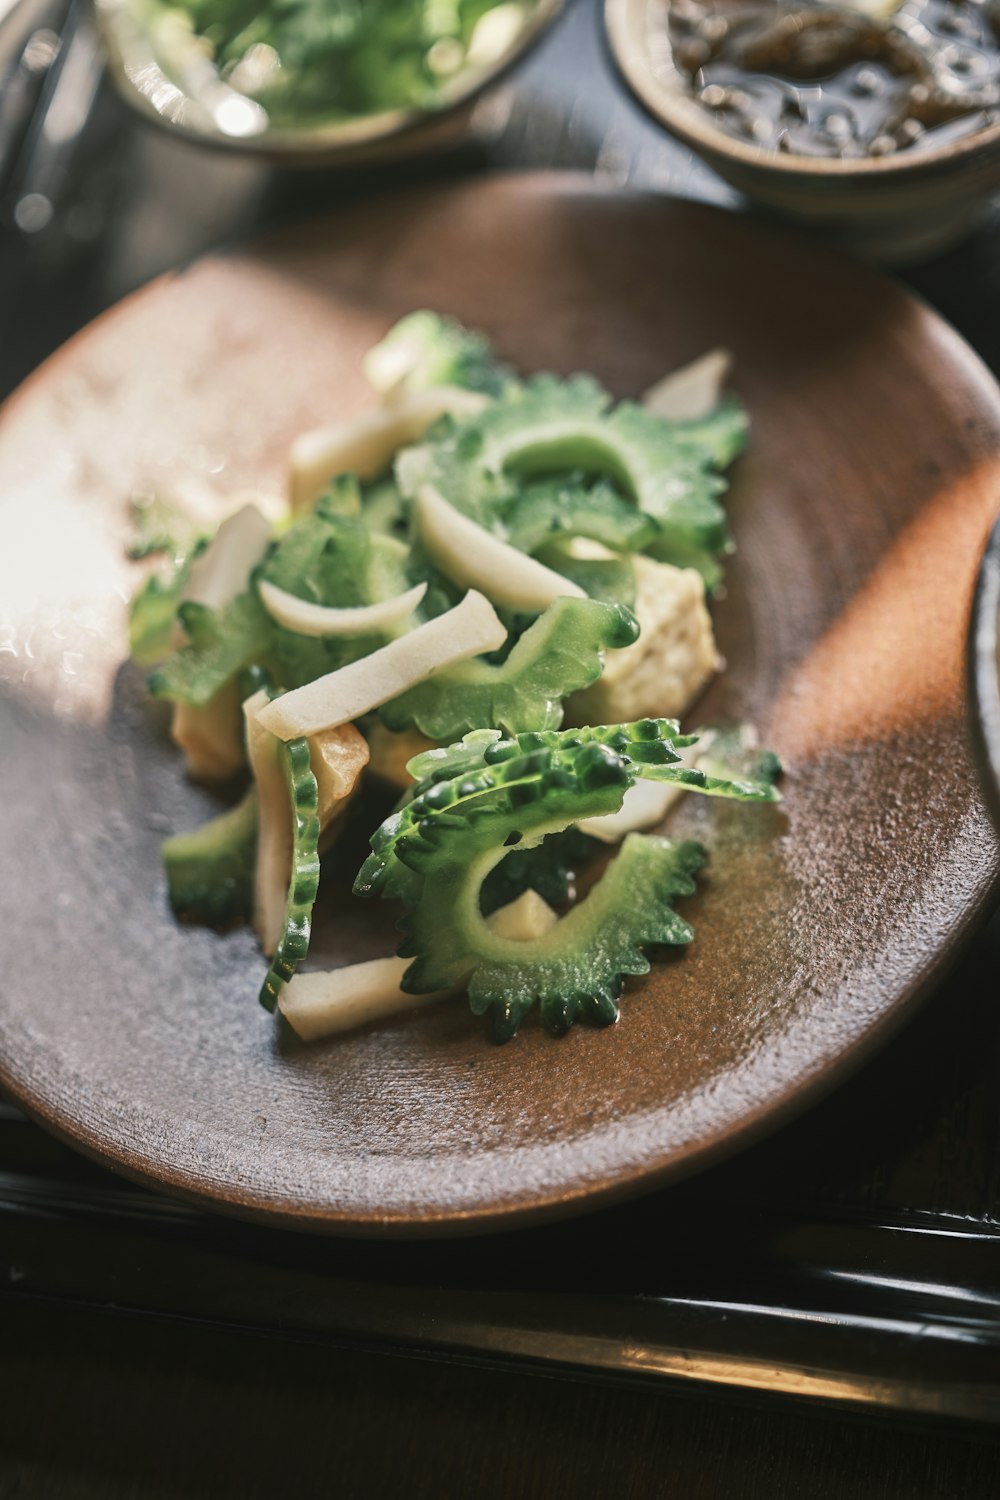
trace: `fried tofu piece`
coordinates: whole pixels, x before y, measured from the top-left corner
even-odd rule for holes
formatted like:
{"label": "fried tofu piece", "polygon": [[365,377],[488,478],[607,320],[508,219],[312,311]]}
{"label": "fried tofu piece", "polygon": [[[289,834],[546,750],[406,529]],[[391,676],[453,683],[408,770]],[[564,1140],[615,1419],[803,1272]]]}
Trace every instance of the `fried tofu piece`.
{"label": "fried tofu piece", "polygon": [[312,735],[309,740],[311,767],[317,782],[318,811],[321,833],[319,846],[321,851],[330,847],[342,828],[344,813],[359,789],[361,774],[369,760],[369,744],[353,724],[349,723]]}
{"label": "fried tofu piece", "polygon": [[719,659],[700,575],[694,569],[682,569],[640,556],[635,558],[637,592],[634,610],[642,631],[632,646],[607,652],[603,674],[592,686],[572,696],[567,703],[568,724],[599,724],[625,722],[646,717],[679,718],[718,669]]}
{"label": "fried tofu piece", "polygon": [[402,792],[413,786],[413,779],[406,768],[408,761],[417,755],[435,747],[436,743],[415,729],[398,732],[390,731],[376,719],[368,728],[370,758],[369,769],[371,774],[385,781]]}

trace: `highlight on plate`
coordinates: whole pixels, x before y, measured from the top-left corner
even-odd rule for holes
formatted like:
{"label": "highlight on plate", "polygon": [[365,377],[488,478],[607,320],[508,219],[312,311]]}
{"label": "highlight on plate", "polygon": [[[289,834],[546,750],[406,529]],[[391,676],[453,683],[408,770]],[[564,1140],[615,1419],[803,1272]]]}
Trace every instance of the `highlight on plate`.
{"label": "highlight on plate", "polygon": [[[474,1014],[491,1016],[495,1039],[508,1040],[535,1006],[546,1029],[559,1034],[580,1018],[605,1026],[616,1019],[625,977],[648,972],[650,947],[688,944],[694,933],[675,905],[692,892],[706,850],[653,832],[677,797],[691,791],[756,803],[775,802],[779,765],[744,726],[681,734],[678,720],[719,667],[707,601],[718,587],[730,542],[722,506],[723,472],[744,445],[747,419],[737,399],[722,394],[729,358],[718,350],[660,381],[640,402],[617,401],[589,375],[520,377],[497,359],[485,337],[428,311],[403,318],[367,356],[364,370],[379,402],[362,419],[301,435],[292,446],[287,504],[236,495],[215,532],[178,500],[151,496],[135,502],[133,556],[156,559],[130,605],[131,655],[149,671],[149,692],[173,704],[172,733],[190,776],[227,794],[226,808],[201,828],[166,839],[162,852],[176,916],[224,930],[249,919],[269,961],[260,999],[311,1040],[465,991]],[[303,972],[326,850],[347,847],[361,825],[371,849],[333,919],[351,923],[350,901],[383,897],[400,905],[398,954],[323,972]]]}

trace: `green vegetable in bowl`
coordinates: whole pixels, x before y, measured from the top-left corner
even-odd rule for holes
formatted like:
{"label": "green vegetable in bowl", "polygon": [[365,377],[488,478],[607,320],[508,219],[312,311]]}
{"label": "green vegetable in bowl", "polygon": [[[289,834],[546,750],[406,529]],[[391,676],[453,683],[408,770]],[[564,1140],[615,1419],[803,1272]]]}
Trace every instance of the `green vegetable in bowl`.
{"label": "green vegetable in bowl", "polygon": [[490,64],[507,49],[529,16],[532,4],[505,0],[330,0],[271,0],[264,5],[248,0],[160,0],[151,11],[153,36],[164,71],[185,74],[194,54],[214,65],[214,75],[262,106],[271,125],[284,128],[335,123],[389,111],[414,109],[434,111],[446,103],[449,83],[468,68]]}

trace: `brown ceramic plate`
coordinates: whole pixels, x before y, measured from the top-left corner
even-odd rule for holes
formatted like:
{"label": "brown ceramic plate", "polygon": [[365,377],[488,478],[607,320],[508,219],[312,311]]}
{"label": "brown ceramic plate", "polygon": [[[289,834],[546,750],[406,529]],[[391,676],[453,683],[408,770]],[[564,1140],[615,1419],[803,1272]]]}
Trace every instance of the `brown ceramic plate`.
{"label": "brown ceramic plate", "polygon": [[[9,404],[0,423],[0,572],[2,715],[0,1081],[44,1123],[141,1180],[205,1203],[290,1224],[353,1232],[481,1229],[623,1196],[690,1172],[740,1145],[832,1085],[885,1038],[934,981],[988,904],[997,874],[996,848],[968,759],[963,730],[963,640],[978,556],[1000,493],[1000,396],[976,358],[935,316],[895,287],[816,248],[716,210],[595,189],[578,179],[531,176],[452,186],[370,205],[168,277],[98,322],[44,367]],[[699,933],[695,945],[628,989],[618,1027],[552,1039],[533,1024],[499,1049],[459,1001],[309,1050],[296,1045],[255,1003],[262,964],[252,937],[177,928],[168,914],[157,848],[164,831],[194,826],[209,799],[185,783],[137,672],[124,664],[125,496],[149,476],[210,474],[230,487],[279,482],[292,434],[365,405],[360,355],[397,315],[426,304],[485,328],[523,369],[591,370],[623,397],[713,344],[729,344],[753,423],[753,447],[739,463],[730,506],[738,548],[715,619],[728,668],[695,715],[750,717],[788,765],[783,808],[763,811],[687,799],[675,826],[711,844],[709,875],[684,909]],[[391,938],[376,904],[344,920],[328,909],[315,948],[328,961],[388,951]]]}

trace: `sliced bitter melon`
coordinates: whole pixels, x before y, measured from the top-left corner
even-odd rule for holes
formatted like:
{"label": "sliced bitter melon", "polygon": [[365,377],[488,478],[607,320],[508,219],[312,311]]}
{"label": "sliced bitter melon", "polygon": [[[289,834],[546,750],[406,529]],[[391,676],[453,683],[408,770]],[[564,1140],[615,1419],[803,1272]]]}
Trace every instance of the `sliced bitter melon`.
{"label": "sliced bitter melon", "polygon": [[266,656],[271,637],[270,620],[254,593],[240,594],[219,611],[193,602],[182,603],[177,616],[190,641],[149,675],[146,685],[153,696],[204,707],[238,671]]}
{"label": "sliced bitter melon", "polygon": [[599,678],[604,650],[629,646],[638,636],[638,625],[628,609],[594,600],[565,597],[552,604],[519,639],[504,662],[495,665],[477,658],[445,667],[382,707],[380,716],[388,728],[398,731],[414,726],[436,741],[452,741],[479,726],[503,729],[509,733],[557,728],[563,718],[562,699]]}
{"label": "sliced bitter melon", "polygon": [[570,538],[584,538],[619,552],[641,552],[659,533],[656,524],[605,480],[589,485],[579,478],[545,480],[527,485],[502,505],[499,513],[510,544],[533,555],[552,541]]}
{"label": "sliced bitter melon", "polygon": [[403,494],[413,498],[424,484],[432,484],[448,501],[487,527],[527,478],[548,473],[579,473],[609,478],[656,526],[659,555],[667,556],[672,545],[714,553],[724,550],[728,541],[724,513],[716,498],[726,485],[715,469],[718,438],[710,423],[668,424],[634,403],[624,402],[610,411],[611,398],[595,381],[583,376],[565,382],[542,375],[524,385],[512,387],[480,415],[454,424],[445,435],[399,455],[396,472]]}
{"label": "sliced bitter melon", "polygon": [[363,360],[363,370],[370,384],[390,403],[404,393],[439,387],[457,387],[496,396],[512,378],[508,369],[497,361],[487,338],[480,332],[465,328],[461,323],[428,310],[418,310],[404,317],[392,327],[382,340],[370,349]]}
{"label": "sliced bitter melon", "polygon": [[312,770],[309,743],[303,736],[284,743],[264,729],[258,718],[269,697],[264,688],[244,702],[248,756],[258,795],[259,825],[254,887],[254,926],[265,953],[274,956],[260,995],[262,1005],[272,1010],[282,987],[308,951],[312,910],[319,883],[319,829],[317,780]]}
{"label": "sliced bitter melon", "polygon": [[[693,875],[704,857],[700,846],[630,834],[615,862],[586,897],[546,935],[526,943],[506,942],[486,923],[482,887],[510,850],[529,850],[578,821],[618,810],[626,790],[639,777],[673,780],[722,795],[724,786],[679,763],[680,751],[694,742],[669,721],[647,720],[632,724],[526,734],[500,740],[483,732],[443,752],[416,757],[413,768],[424,773],[411,798],[372,836],[372,851],[355,884],[357,894],[399,897],[406,907],[400,956],[413,958],[402,988],[416,994],[468,984],[471,1006],[478,1014],[492,1009],[497,1038],[511,1037],[533,1002],[540,1001],[544,1025],[561,1032],[580,1014],[605,1024],[615,1019],[623,977],[647,971],[646,944],[690,941],[691,929],[671,909],[673,899],[693,890]],[[768,802],[777,797],[772,786],[730,786],[728,794]]]}
{"label": "sliced bitter melon", "polygon": [[257,789],[252,786],[240,803],[193,831],[166,839],[162,846],[171,908],[179,918],[196,922],[221,930],[248,919],[253,910],[253,873],[255,864],[258,823]]}
{"label": "sliced bitter melon", "polygon": [[303,737],[286,743],[277,742],[277,758],[285,777],[292,820],[291,873],[287,893],[282,930],[260,993],[261,1004],[270,1010],[274,1009],[281,991],[307,953],[310,941],[312,912],[318,890],[320,869],[318,851],[320,826],[317,811],[317,784],[311,768],[309,744]]}

